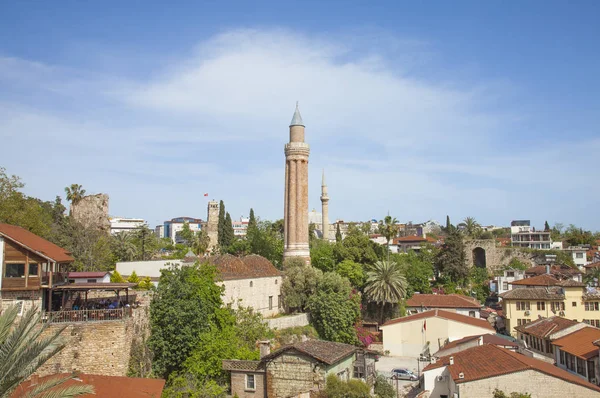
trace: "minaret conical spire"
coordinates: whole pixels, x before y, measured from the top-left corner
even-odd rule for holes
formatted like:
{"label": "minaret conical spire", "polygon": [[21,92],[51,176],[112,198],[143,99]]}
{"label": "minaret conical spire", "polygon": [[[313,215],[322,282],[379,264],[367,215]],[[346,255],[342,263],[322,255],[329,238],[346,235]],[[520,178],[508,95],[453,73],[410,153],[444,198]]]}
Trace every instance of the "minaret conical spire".
{"label": "minaret conical spire", "polygon": [[326,186],[326,183],[324,170],[323,168],[322,175],[322,186]]}
{"label": "minaret conical spire", "polygon": [[304,124],[302,118],[300,114],[298,105],[298,101],[297,100],[295,111],[292,120],[290,124],[290,128],[292,126],[303,126],[304,128]]}

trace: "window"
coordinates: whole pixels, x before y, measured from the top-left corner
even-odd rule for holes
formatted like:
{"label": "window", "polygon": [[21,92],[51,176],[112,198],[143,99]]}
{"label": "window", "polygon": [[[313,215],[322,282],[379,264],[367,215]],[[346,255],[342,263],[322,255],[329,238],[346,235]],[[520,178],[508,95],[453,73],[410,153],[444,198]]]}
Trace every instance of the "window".
{"label": "window", "polygon": [[278,281],[276,278],[275,280],[275,285],[279,284],[278,283]]}
{"label": "window", "polygon": [[278,308],[281,309],[282,307],[282,296],[280,295],[278,295]]}
{"label": "window", "polygon": [[97,283],[97,279],[87,279],[87,283]]}
{"label": "window", "polygon": [[572,307],[576,307],[577,305],[577,303],[576,302],[572,302]]}
{"label": "window", "polygon": [[568,353],[565,353],[567,369],[572,370],[570,371],[575,371],[575,357],[572,355]]}
{"label": "window", "polygon": [[503,290],[508,290],[508,282],[503,282]]}
{"label": "window", "polygon": [[38,264],[35,262],[29,262],[29,273],[28,271],[29,276],[37,277],[38,275]]}
{"label": "window", "polygon": [[269,296],[269,310],[272,310],[273,306],[273,296]]}
{"label": "window", "polygon": [[255,375],[251,374],[247,374],[246,377],[246,390],[255,390]]}
{"label": "window", "polygon": [[576,253],[576,258],[580,259],[583,258],[583,253]]}
{"label": "window", "polygon": [[354,372],[353,377],[357,379],[361,379],[365,377],[364,374],[364,368],[363,366],[355,365],[354,368]]}
{"label": "window", "polygon": [[21,278],[25,276],[25,264],[23,263],[6,263],[5,266],[6,266],[5,275],[6,278]]}
{"label": "window", "polygon": [[507,273],[507,277],[514,277],[514,271],[508,271]]}
{"label": "window", "polygon": [[250,281],[249,286],[252,287],[253,287],[253,281]]}
{"label": "window", "polygon": [[559,352],[560,360],[560,364],[564,365],[565,363],[565,355],[564,351],[560,350]]}
{"label": "window", "polygon": [[586,376],[585,375],[585,362],[583,359],[577,358],[576,357],[577,372],[578,374]]}
{"label": "window", "polygon": [[540,311],[544,311],[545,309],[545,302],[537,302],[537,310]]}
{"label": "window", "polygon": [[469,316],[471,317],[475,317],[476,315],[475,311],[469,311]]}

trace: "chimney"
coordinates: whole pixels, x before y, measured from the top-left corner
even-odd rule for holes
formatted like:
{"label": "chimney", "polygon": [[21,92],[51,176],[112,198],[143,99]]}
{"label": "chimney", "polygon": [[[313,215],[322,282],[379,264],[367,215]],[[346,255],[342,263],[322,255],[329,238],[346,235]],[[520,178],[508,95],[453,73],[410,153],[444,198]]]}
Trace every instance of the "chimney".
{"label": "chimney", "polygon": [[465,377],[463,372],[460,372],[458,376],[459,376],[459,379],[464,379],[464,377]]}
{"label": "chimney", "polygon": [[546,274],[550,274],[550,266],[548,263],[546,266]]}
{"label": "chimney", "polygon": [[431,363],[434,364],[437,362],[437,357],[433,356],[431,358]]}
{"label": "chimney", "polygon": [[259,345],[260,349],[260,357],[261,359],[266,356],[270,354],[270,341],[266,340],[262,340],[264,341],[258,341],[257,344]]}
{"label": "chimney", "polygon": [[481,336],[479,336],[478,341],[478,346],[482,346],[484,344],[483,341],[483,335]]}
{"label": "chimney", "polygon": [[453,356],[450,356],[449,359],[449,363],[450,365],[454,365],[454,360]]}

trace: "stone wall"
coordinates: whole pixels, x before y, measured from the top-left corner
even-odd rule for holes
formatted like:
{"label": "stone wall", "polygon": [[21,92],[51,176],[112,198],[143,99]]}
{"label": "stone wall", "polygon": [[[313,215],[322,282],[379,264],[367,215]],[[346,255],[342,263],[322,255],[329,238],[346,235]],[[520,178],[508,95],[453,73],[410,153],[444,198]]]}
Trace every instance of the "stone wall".
{"label": "stone wall", "polygon": [[0,293],[0,312],[4,309],[10,306],[15,305],[22,303],[23,306],[22,311],[23,314],[28,310],[33,307],[41,309],[42,301],[42,291],[38,290],[33,290],[31,291],[4,291]]}
{"label": "stone wall", "polygon": [[[236,393],[239,398],[263,398],[265,394],[264,377],[264,373],[240,372],[231,372],[231,391]],[[253,374],[255,382],[255,390],[246,390],[246,374]]]}
{"label": "stone wall", "polygon": [[267,397],[287,397],[296,396],[301,393],[314,389],[324,388],[325,382],[325,370],[303,355],[289,353],[281,355],[269,363],[267,370]]}
{"label": "stone wall", "polygon": [[[149,333],[148,322],[148,307],[140,307],[131,311],[131,316],[123,320],[116,320],[100,322],[82,322],[69,324],[61,335],[66,339],[67,343],[64,349],[42,366],[38,373],[41,376],[58,373],[76,371],[84,373],[113,376],[127,376],[132,346],[134,339],[139,338],[145,339]],[[46,335],[53,333],[64,325],[56,324],[49,327],[46,331]]]}
{"label": "stone wall", "polygon": [[96,227],[108,231],[110,230],[109,211],[109,196],[105,194],[97,194],[83,197],[79,202],[71,205],[71,212],[75,220],[88,227]]}
{"label": "stone wall", "polygon": [[272,329],[283,329],[295,327],[300,327],[309,325],[309,313],[302,313],[300,314],[278,317],[279,318],[266,319],[268,326]]}
{"label": "stone wall", "polygon": [[492,273],[497,271],[508,265],[514,257],[527,264],[535,265],[532,255],[519,250],[518,248],[508,247],[499,247],[494,239],[484,239],[482,240],[465,240],[465,249],[466,259],[468,267],[474,267],[473,251],[478,248],[484,249],[485,253],[486,268]]}

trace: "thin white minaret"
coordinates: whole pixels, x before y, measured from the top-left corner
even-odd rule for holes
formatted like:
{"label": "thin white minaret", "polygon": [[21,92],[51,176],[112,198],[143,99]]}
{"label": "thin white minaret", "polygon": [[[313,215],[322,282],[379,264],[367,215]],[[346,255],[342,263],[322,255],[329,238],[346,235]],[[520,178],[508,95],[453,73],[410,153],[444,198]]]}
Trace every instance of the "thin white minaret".
{"label": "thin white minaret", "polygon": [[328,191],[325,179],[325,174],[323,169],[322,180],[322,184],[321,188],[322,188],[321,196],[322,208],[322,232],[324,240],[329,240],[329,231],[328,208],[328,201],[329,203]]}

